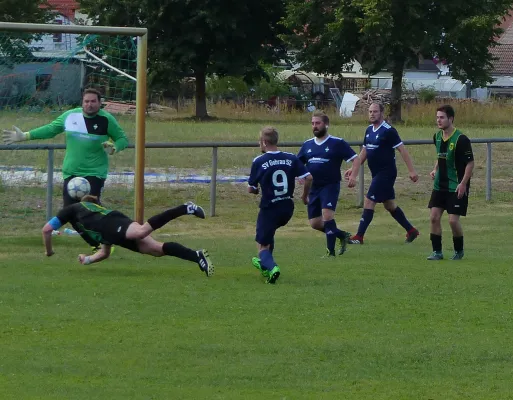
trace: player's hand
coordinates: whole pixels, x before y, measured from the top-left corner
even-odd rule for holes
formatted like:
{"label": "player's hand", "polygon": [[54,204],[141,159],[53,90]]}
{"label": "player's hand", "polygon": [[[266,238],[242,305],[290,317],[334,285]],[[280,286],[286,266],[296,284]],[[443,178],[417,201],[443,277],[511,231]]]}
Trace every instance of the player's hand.
{"label": "player's hand", "polygon": [[8,145],[18,142],[28,140],[28,134],[24,132],[19,128],[13,125],[12,130],[3,130],[3,135],[2,135],[4,143]]}
{"label": "player's hand", "polygon": [[50,257],[56,253],[52,250],[51,252],[47,252],[44,254],[48,257]]}
{"label": "player's hand", "polygon": [[456,189],[457,197],[459,199],[463,198],[466,194],[467,190],[466,185],[459,183]]}
{"label": "player's hand", "polygon": [[352,169],[349,169],[345,171],[344,174],[344,178],[347,182],[349,180],[351,175]]}
{"label": "player's hand", "polygon": [[430,173],[431,178],[434,180],[436,175],[436,168],[434,171],[433,169]]}
{"label": "player's hand", "polygon": [[347,186],[350,188],[351,188],[355,187],[356,183],[356,181],[352,176],[352,174],[351,174],[348,180]]}
{"label": "player's hand", "polygon": [[409,173],[409,178],[410,176],[411,181],[416,182],[417,182],[419,178],[418,175],[415,170],[414,170]]}
{"label": "player's hand", "polygon": [[111,141],[106,141],[102,143],[102,144],[105,151],[108,155],[113,155],[116,151],[116,149],[114,143]]}
{"label": "player's hand", "polygon": [[78,260],[80,264],[85,265],[91,264],[90,256],[88,256],[84,254],[79,254],[78,256]]}

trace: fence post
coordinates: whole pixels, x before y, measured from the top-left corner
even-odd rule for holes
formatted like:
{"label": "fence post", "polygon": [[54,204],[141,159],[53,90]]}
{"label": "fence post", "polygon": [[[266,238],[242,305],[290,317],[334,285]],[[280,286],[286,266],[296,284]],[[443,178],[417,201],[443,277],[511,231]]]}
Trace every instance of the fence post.
{"label": "fence post", "polygon": [[[359,169],[359,178],[358,186],[357,207],[362,208],[364,204],[364,167],[362,164]],[[360,153],[363,148],[363,146],[360,147]]]}
{"label": "fence post", "polygon": [[212,168],[210,188],[210,215],[211,217],[215,216],[216,198],[217,169],[218,155],[218,147],[212,147]]}
{"label": "fence post", "polygon": [[486,146],[487,151],[486,168],[486,201],[491,201],[492,195],[492,143],[487,141]]}
{"label": "fence post", "polygon": [[52,218],[53,214],[53,186],[54,164],[54,149],[48,149],[47,172],[47,180],[46,203],[46,221],[48,221]]}

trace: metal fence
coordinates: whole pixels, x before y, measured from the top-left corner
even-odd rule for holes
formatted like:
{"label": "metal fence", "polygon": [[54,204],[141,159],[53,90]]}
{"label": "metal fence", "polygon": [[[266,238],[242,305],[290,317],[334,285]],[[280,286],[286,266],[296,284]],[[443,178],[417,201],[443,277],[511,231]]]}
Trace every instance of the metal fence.
{"label": "metal fence", "polygon": [[[249,143],[227,142],[205,142],[187,143],[147,143],[145,147],[149,149],[203,148],[212,148],[210,192],[210,216],[215,216],[216,208],[218,157],[218,148],[255,148],[259,146],[254,142]],[[25,145],[0,145],[0,150],[46,150],[48,154],[47,160],[46,211],[47,220],[53,216],[53,200],[54,156],[54,150],[62,150],[67,147],[62,144],[27,144]],[[492,200],[492,143],[513,143],[513,138],[486,138],[484,139],[471,139],[472,143],[486,144],[486,164],[485,187],[485,195],[486,201]],[[357,206],[363,207],[364,195],[364,187],[365,167],[361,166],[359,173]],[[433,140],[405,140],[404,145],[433,145]],[[290,147],[294,147],[299,148],[304,142],[282,142],[279,146],[283,148]],[[348,145],[362,147],[362,141],[348,141]],[[129,145],[128,148],[134,148],[134,145]]]}

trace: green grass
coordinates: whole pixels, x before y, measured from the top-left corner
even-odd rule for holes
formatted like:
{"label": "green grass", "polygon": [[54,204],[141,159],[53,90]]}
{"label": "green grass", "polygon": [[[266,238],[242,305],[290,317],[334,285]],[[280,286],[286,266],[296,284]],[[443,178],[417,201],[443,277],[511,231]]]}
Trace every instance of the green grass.
{"label": "green grass", "polygon": [[[22,231],[10,235],[8,227],[0,238],[0,372],[0,397],[4,399],[145,399],[499,399],[513,398],[513,354],[510,343],[512,328],[511,301],[513,297],[511,259],[508,251],[513,222],[509,202],[488,204],[472,197],[468,216],[464,220],[466,256],[462,262],[429,262],[424,259],[430,252],[428,226],[427,195],[418,195],[414,201],[404,194],[398,200],[407,215],[422,233],[419,239],[410,245],[404,245],[404,231],[379,207],[363,246],[350,246],[346,254],[333,260],[321,260],[325,245],[324,236],[308,228],[304,206],[298,205],[292,222],[278,233],[275,257],[283,272],[276,286],[265,285],[249,260],[255,255],[254,230],[257,198],[240,194],[237,187],[222,187],[218,217],[201,220],[184,217],[169,224],[154,236],[161,241],[177,241],[193,248],[208,247],[216,267],[216,275],[208,280],[194,264],[170,258],[153,258],[118,249],[109,261],[88,267],[78,265],[75,255],[88,250],[78,237],[55,237],[56,256],[45,258],[38,231],[42,223],[29,218],[1,222],[3,227],[16,226]],[[354,232],[361,214],[344,193],[337,214],[338,225]],[[173,205],[190,196],[204,203],[207,190],[182,188],[164,202]],[[447,221],[444,217],[444,250],[449,257],[452,247]],[[151,210],[164,206],[161,196],[155,195],[148,204]],[[130,208],[127,202],[118,201],[121,209]]]}

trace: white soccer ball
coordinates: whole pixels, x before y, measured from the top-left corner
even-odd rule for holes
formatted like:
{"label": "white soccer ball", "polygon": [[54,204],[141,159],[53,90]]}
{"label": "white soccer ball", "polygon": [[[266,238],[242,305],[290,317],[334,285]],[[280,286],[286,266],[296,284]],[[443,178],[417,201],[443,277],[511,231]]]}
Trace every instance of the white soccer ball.
{"label": "white soccer ball", "polygon": [[90,192],[91,188],[90,183],[85,178],[81,177],[75,177],[68,182],[67,186],[67,190],[70,197],[74,199],[79,200]]}

